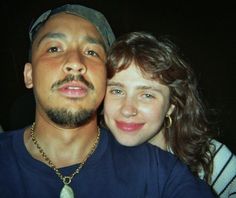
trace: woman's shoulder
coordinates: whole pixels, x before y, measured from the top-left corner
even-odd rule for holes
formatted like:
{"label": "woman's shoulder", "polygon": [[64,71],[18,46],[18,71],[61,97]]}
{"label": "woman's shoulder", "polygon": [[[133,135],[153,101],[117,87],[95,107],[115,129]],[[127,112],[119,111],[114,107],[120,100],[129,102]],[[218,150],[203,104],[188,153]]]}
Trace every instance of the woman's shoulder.
{"label": "woman's shoulder", "polygon": [[212,140],[211,142],[214,147],[213,154],[212,152],[213,156],[214,167],[213,171],[225,171],[225,169],[232,169],[232,171],[231,173],[235,172],[236,174],[236,157],[234,153],[224,144],[216,140]]}
{"label": "woman's shoulder", "polygon": [[233,185],[235,185],[236,169],[236,157],[234,153],[232,153],[230,149],[224,144],[216,140],[212,140],[211,142],[214,148],[213,153],[213,169],[211,185],[217,192],[218,195],[228,194],[229,193],[230,195],[230,191],[234,189],[236,187],[230,188]]}
{"label": "woman's shoulder", "polygon": [[[236,157],[234,153],[232,153],[232,151],[224,144],[214,139],[212,141],[211,139],[212,149],[212,153],[214,158],[214,162],[217,158],[218,160],[223,159],[223,161],[226,161],[226,159],[230,160],[236,163]],[[218,163],[223,163],[221,162],[220,162]]]}

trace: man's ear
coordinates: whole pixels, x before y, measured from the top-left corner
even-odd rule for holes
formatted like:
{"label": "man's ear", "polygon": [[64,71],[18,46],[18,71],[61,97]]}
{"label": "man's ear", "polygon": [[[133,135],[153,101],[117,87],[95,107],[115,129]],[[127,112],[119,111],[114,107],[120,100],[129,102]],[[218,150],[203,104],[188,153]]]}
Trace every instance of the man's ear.
{"label": "man's ear", "polygon": [[24,69],[24,73],[23,71],[24,75],[24,78],[25,86],[29,89],[33,87],[32,74],[32,64],[30,63],[26,63]]}
{"label": "man's ear", "polygon": [[174,104],[170,104],[169,108],[166,114],[167,115],[169,115],[170,116],[173,112],[175,108],[175,105]]}

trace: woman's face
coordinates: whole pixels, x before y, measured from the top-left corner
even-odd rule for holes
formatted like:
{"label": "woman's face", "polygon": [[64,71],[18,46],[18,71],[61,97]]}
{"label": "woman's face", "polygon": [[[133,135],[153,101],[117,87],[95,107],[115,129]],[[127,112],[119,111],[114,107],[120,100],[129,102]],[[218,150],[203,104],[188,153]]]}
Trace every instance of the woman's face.
{"label": "woman's face", "polygon": [[142,143],[148,140],[157,134],[162,127],[165,116],[171,111],[169,100],[170,94],[169,88],[155,80],[144,78],[140,70],[132,63],[127,69],[117,73],[108,81],[106,94],[104,104],[104,117],[107,125],[119,143],[128,146],[134,146]]}

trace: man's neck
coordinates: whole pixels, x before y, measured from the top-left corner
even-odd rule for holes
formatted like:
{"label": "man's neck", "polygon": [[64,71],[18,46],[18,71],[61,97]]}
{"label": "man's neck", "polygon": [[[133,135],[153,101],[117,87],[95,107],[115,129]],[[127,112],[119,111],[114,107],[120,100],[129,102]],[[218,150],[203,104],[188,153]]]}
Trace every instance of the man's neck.
{"label": "man's neck", "polygon": [[[41,121],[36,122],[35,127],[33,132],[36,139],[38,143],[44,152],[57,168],[64,167],[71,165],[76,164],[82,161],[90,151],[97,137],[98,131],[96,117],[86,124],[77,128],[70,129],[66,128],[62,128],[55,124]],[[34,158],[47,164],[44,158],[43,160],[42,154],[36,146],[32,140],[31,133],[31,128],[27,128],[25,132],[24,139],[25,144],[28,151],[32,156]]]}

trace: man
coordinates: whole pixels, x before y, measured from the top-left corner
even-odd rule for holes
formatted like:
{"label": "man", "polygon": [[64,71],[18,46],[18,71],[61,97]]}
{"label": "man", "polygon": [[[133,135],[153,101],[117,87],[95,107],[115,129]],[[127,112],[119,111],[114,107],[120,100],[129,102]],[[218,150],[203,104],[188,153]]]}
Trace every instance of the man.
{"label": "man", "polygon": [[25,64],[24,75],[26,88],[33,88],[36,102],[36,109],[35,122],[32,126],[17,130],[0,136],[0,189],[1,197],[41,197],[45,198],[60,197],[125,197],[130,198],[135,197],[200,197],[211,197],[212,195],[207,185],[192,176],[185,166],[171,155],[147,144],[132,148],[120,146],[107,130],[98,128],[96,111],[104,98],[106,82],[106,70],[105,66],[106,52],[114,39],[111,28],[102,14],[94,10],[78,5],[67,5],[45,12],[35,21],[29,33],[31,42],[30,61]]}

